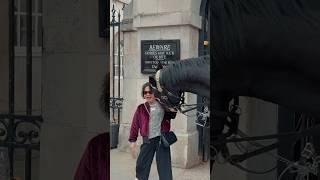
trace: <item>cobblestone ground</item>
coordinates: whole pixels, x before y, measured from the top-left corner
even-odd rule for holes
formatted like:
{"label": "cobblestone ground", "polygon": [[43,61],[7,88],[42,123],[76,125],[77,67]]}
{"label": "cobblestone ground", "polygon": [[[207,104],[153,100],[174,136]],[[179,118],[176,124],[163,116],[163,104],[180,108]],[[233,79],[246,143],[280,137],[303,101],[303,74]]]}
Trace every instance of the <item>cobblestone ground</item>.
{"label": "cobblestone ground", "polygon": [[[111,166],[111,180],[134,180],[135,178],[135,165],[136,159],[133,159],[130,154],[125,152],[121,152],[117,149],[113,149],[110,154],[111,160],[110,162]],[[208,180],[210,179],[209,168],[209,162],[206,162],[190,169],[173,168],[173,179],[176,180]],[[149,180],[159,180],[155,161],[154,160],[151,170]]]}

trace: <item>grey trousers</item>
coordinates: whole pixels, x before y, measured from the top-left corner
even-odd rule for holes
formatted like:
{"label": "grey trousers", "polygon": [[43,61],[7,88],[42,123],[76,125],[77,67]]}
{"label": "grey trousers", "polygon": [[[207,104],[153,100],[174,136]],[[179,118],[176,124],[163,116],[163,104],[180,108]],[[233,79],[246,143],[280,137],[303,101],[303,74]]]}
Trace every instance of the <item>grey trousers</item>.
{"label": "grey trousers", "polygon": [[140,148],[140,152],[136,163],[136,178],[139,180],[148,180],[152,163],[154,156],[155,152],[156,154],[156,158],[157,168],[159,176],[159,180],[172,180],[172,169],[171,160],[170,147],[168,148],[163,146],[160,142],[160,138],[159,136],[151,139],[144,138],[144,139],[143,143]]}

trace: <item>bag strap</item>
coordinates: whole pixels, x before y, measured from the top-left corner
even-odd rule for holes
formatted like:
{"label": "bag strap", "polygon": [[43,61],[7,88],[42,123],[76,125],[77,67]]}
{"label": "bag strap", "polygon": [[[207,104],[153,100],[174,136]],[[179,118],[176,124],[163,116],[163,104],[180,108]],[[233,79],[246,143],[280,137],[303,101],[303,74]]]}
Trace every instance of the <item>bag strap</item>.
{"label": "bag strap", "polygon": [[150,118],[150,113],[146,105],[146,103],[144,103],[144,106],[146,110],[149,115]]}

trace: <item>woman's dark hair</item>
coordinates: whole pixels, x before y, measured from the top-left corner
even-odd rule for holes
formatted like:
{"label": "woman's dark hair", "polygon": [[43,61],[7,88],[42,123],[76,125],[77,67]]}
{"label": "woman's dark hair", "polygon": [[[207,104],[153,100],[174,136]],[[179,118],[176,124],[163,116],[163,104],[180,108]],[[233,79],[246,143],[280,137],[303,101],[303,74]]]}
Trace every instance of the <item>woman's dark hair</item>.
{"label": "woman's dark hair", "polygon": [[149,89],[152,90],[151,87],[150,83],[149,82],[145,82],[147,83],[144,83],[142,87],[141,93],[142,99],[144,96],[144,89],[147,87],[151,88]]}

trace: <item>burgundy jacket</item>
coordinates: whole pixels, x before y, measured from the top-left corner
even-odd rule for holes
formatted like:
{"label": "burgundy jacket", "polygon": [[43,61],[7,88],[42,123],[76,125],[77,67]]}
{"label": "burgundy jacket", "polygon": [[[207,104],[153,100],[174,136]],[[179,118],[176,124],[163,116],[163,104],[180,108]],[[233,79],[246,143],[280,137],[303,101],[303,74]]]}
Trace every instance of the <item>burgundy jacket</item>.
{"label": "burgundy jacket", "polygon": [[109,133],[105,133],[98,135],[93,138],[90,140],[78,166],[76,173],[74,177],[74,180],[110,180],[110,168],[109,162],[110,164],[109,141]]}
{"label": "burgundy jacket", "polygon": [[[140,131],[140,135],[143,137],[148,137],[149,133],[149,121],[150,117],[149,115],[150,109],[150,105],[147,103],[143,103],[145,104],[140,104],[137,108],[132,121],[129,139],[130,142],[134,142],[137,140],[138,134],[139,129]],[[170,131],[170,120],[175,118],[176,114],[176,112],[165,112],[164,117],[161,124],[161,132],[166,132]]]}

